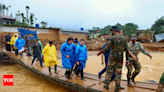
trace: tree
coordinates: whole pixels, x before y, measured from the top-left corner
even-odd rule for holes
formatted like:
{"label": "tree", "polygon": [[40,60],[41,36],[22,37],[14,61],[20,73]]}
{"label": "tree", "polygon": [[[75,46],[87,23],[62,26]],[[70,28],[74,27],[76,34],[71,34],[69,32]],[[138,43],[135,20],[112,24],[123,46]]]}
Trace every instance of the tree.
{"label": "tree", "polygon": [[6,8],[6,7],[3,3],[3,14],[4,16],[4,12]]}
{"label": "tree", "polygon": [[7,5],[9,6],[4,9],[6,9],[7,17],[8,15],[8,11],[10,7],[11,9],[11,5]]}
{"label": "tree", "polygon": [[33,24],[33,20],[34,14],[32,13],[30,13],[30,21],[31,27]]}
{"label": "tree", "polygon": [[25,13],[21,13],[22,19],[22,23],[25,23],[24,14]]}
{"label": "tree", "polygon": [[148,38],[149,40],[150,30],[146,30],[142,33],[144,33],[144,36]]}
{"label": "tree", "polygon": [[113,27],[110,25],[109,25],[105,27],[100,29],[100,33],[102,34],[109,33],[107,34],[111,33],[110,29]]}
{"label": "tree", "polygon": [[93,29],[96,29],[96,27],[93,27]]}
{"label": "tree", "polygon": [[36,22],[37,18],[35,18],[35,24],[36,26]]}
{"label": "tree", "polygon": [[47,24],[48,23],[43,21],[39,23],[41,23],[42,24],[42,28],[45,28]]}
{"label": "tree", "polygon": [[27,20],[26,20],[29,25],[29,23],[28,12],[30,8],[29,6],[26,6],[27,16]]}
{"label": "tree", "polygon": [[16,26],[27,27],[28,27],[28,24],[26,23],[22,23],[19,21],[15,21],[14,25]]}
{"label": "tree", "polygon": [[97,27],[98,30],[101,28]]}
{"label": "tree", "polygon": [[121,29],[124,29],[124,26],[119,23],[118,23],[114,26],[116,26]]}
{"label": "tree", "polygon": [[123,31],[124,34],[130,36],[133,34],[136,34],[138,27],[138,25],[132,23],[129,23],[125,24]]}
{"label": "tree", "polygon": [[11,12],[10,18],[11,17],[13,17]]}
{"label": "tree", "polygon": [[163,33],[164,21],[164,16],[162,17],[156,21],[155,22],[152,26],[151,29],[153,31],[155,31],[155,34]]}

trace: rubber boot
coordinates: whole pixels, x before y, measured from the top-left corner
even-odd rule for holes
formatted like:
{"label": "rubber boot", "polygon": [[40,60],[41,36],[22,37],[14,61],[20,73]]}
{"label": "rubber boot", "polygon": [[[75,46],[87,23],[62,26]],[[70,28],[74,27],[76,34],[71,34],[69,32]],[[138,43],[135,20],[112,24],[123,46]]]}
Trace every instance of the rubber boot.
{"label": "rubber boot", "polygon": [[68,79],[73,79],[70,77],[71,71],[68,71]]}
{"label": "rubber boot", "polygon": [[131,82],[130,84],[130,79],[131,78],[127,77],[127,82],[128,86],[132,86]]}
{"label": "rubber boot", "polygon": [[79,74],[79,69],[77,69],[76,74],[79,78],[80,77]]}
{"label": "rubber boot", "polygon": [[68,71],[65,72],[65,77],[68,78]]}
{"label": "rubber boot", "polygon": [[134,84],[136,84],[135,79],[136,75],[133,74],[131,79]]}
{"label": "rubber boot", "polygon": [[57,69],[57,65],[54,66],[55,70],[55,73],[58,74]]}
{"label": "rubber boot", "polygon": [[84,78],[83,71],[84,70],[80,70],[81,74],[81,80],[86,80]]}
{"label": "rubber boot", "polygon": [[51,67],[49,67],[49,75],[52,75],[51,71]]}

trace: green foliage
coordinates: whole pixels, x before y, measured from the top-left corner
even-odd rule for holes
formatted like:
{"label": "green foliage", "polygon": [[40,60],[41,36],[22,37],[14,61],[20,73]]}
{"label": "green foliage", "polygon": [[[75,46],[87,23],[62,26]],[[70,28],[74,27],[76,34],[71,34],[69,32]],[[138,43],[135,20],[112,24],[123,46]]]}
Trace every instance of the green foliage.
{"label": "green foliage", "polygon": [[25,23],[24,14],[25,13],[21,13],[22,18],[22,22]]}
{"label": "green foliage", "polygon": [[96,27],[93,27],[93,29],[96,29]]}
{"label": "green foliage", "polygon": [[[118,22],[115,26],[119,27],[118,28],[123,30],[124,35],[126,35],[130,36],[135,33],[137,33],[138,26],[137,25],[132,23],[128,23],[124,25],[122,25],[119,23]],[[95,27],[92,28],[95,29],[99,30],[101,34],[105,34],[106,33],[111,34],[111,33],[110,29],[113,27],[110,25],[107,26],[103,28]]]}
{"label": "green foliage", "polygon": [[42,28],[45,28],[47,24],[48,23],[43,21],[39,23],[41,23],[42,24]]}
{"label": "green foliage", "polygon": [[22,23],[19,21],[15,21],[14,26],[19,26],[24,27],[28,27],[28,24],[26,23]]}
{"label": "green foliage", "polygon": [[138,25],[132,23],[128,23],[126,24],[125,25],[123,31],[124,36],[125,35],[128,35],[130,38],[132,34],[136,34],[138,29]]}
{"label": "green foliage", "polygon": [[144,34],[147,38],[150,34],[150,31],[149,30],[145,30],[146,31],[143,31]]}
{"label": "green foliage", "polygon": [[157,34],[164,33],[164,16],[162,17],[156,21],[155,22],[152,26],[151,29],[153,32],[154,30],[156,35]]}
{"label": "green foliage", "polygon": [[30,17],[30,21],[31,27],[33,24],[33,16],[35,15],[31,14]]}

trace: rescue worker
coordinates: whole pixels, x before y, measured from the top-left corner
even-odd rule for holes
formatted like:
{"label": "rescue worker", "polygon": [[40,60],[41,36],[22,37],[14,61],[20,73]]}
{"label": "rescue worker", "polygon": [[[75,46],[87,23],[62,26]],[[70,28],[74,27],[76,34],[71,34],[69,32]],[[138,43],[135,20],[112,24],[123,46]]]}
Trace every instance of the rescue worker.
{"label": "rescue worker", "polygon": [[14,33],[14,34],[10,41],[12,46],[11,46],[14,51],[15,51],[15,55],[18,55],[18,50],[15,46],[15,43],[18,38],[18,34]]}
{"label": "rescue worker", "polygon": [[86,65],[86,61],[88,58],[87,51],[87,47],[85,45],[85,40],[83,39],[81,39],[79,45],[78,44],[75,51],[76,61],[76,62],[78,66],[78,68],[81,74],[81,80],[85,80],[84,77],[83,69],[84,69]]}
{"label": "rescue worker", "polygon": [[33,59],[31,65],[33,67],[34,60],[35,60],[38,55],[40,59],[40,67],[43,67],[42,62],[42,57],[41,56],[42,52],[40,44],[38,43],[38,39],[35,40],[35,41],[31,46],[33,49],[34,58]]}
{"label": "rescue worker", "polygon": [[[116,26],[111,26],[113,27],[109,30],[112,31],[113,31],[114,36],[112,36],[108,42],[108,43],[104,49],[100,51],[97,55],[99,56],[101,53],[105,53],[109,51],[111,48],[112,46],[112,50],[110,58],[108,62],[107,71],[105,76],[104,87],[105,89],[109,89],[109,85],[111,80],[111,76],[112,76],[114,69],[115,71],[115,81],[116,83],[115,92],[119,92],[120,86],[121,76],[122,72],[123,58],[123,52],[126,51],[126,57],[129,53],[128,52],[128,45],[127,47],[126,37],[120,35],[119,32],[120,31],[118,27]],[[128,60],[128,57],[125,59]]]}
{"label": "rescue worker", "polygon": [[49,67],[49,75],[52,75],[51,70],[51,66],[54,66],[55,72],[56,73],[58,74],[57,69],[58,60],[57,59],[57,54],[56,47],[54,46],[52,41],[49,41],[49,42],[44,48],[42,52],[44,53],[44,59],[46,68],[47,67]]}
{"label": "rescue worker", "polygon": [[11,50],[11,45],[10,41],[11,39],[11,35],[9,33],[6,37],[5,41],[6,43],[6,50],[10,52]]}
{"label": "rescue worker", "polygon": [[28,52],[27,55],[30,56],[32,55],[31,50],[31,45],[30,40],[27,34],[25,37],[27,52]]}
{"label": "rescue worker", "polygon": [[66,78],[71,79],[72,79],[70,75],[71,74],[72,66],[71,62],[75,62],[73,61],[75,57],[76,56],[73,56],[74,49],[74,45],[72,44],[73,40],[73,38],[71,37],[69,37],[66,42],[62,44],[61,48],[60,52],[61,50],[62,60],[62,66],[66,69],[65,76]]}
{"label": "rescue worker", "polygon": [[23,37],[19,36],[18,37],[18,38],[15,43],[15,47],[18,48],[18,52],[20,55],[21,58],[23,56],[23,52],[25,47],[25,40],[21,38]]}
{"label": "rescue worker", "polygon": [[[134,61],[134,60],[129,54],[128,57],[129,60],[126,62],[128,70],[127,76],[128,86],[132,86],[130,82],[130,78],[131,78],[133,83],[136,84],[135,79],[135,77],[139,74],[141,70],[141,66],[137,58],[137,61]],[[146,55],[150,57],[151,60],[152,56],[148,53],[150,52],[145,51],[147,50],[145,49],[144,48],[141,44],[141,43],[136,41],[137,39],[136,35],[132,35],[131,41],[128,43],[128,47],[129,51],[137,57],[140,50]],[[131,77],[131,75],[133,67],[135,68],[135,70],[132,75]]]}
{"label": "rescue worker", "polygon": [[158,83],[158,88],[156,92],[162,92],[162,91],[164,88],[164,71],[163,74],[161,77],[159,84]]}

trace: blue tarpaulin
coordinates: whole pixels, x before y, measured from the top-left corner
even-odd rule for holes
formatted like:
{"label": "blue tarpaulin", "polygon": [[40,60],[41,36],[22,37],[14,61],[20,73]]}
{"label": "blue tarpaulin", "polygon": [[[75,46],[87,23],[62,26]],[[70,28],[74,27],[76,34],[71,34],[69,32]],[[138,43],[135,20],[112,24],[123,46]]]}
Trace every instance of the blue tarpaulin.
{"label": "blue tarpaulin", "polygon": [[34,37],[29,36],[29,39],[32,40],[36,39],[37,37],[37,32],[36,31],[32,31],[24,29],[18,29],[19,33],[20,31],[21,36],[25,37],[23,36],[28,35],[32,35]]}
{"label": "blue tarpaulin", "polygon": [[160,34],[156,34],[155,37],[157,42],[164,40],[164,33]]}

